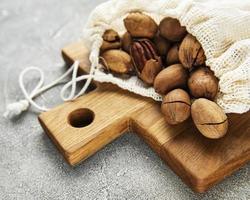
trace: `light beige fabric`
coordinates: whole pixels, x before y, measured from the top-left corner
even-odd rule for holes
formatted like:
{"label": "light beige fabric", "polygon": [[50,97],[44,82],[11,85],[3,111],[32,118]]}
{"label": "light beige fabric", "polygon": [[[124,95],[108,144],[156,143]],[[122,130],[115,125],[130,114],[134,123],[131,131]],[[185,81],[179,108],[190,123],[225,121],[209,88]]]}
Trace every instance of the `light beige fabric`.
{"label": "light beige fabric", "polygon": [[156,93],[153,88],[147,88],[136,76],[129,79],[121,79],[110,74],[104,74],[98,64],[98,59],[99,49],[102,43],[102,35],[105,30],[111,28],[118,31],[121,36],[125,31],[123,20],[130,11],[140,11],[151,16],[158,24],[162,18],[168,16],[179,19],[182,25],[187,26],[187,31],[195,36],[203,46],[207,59],[206,63],[215,73],[220,80],[219,84],[220,90],[216,102],[228,113],[242,113],[250,110],[250,0],[241,1],[229,0],[216,1],[218,0],[137,0],[111,0],[98,6],[92,13],[84,30],[84,39],[86,44],[88,44],[91,51],[90,59],[95,70],[95,74],[94,79],[100,82],[110,82],[116,84],[120,87],[135,93],[152,98],[157,101],[162,101],[161,96]]}

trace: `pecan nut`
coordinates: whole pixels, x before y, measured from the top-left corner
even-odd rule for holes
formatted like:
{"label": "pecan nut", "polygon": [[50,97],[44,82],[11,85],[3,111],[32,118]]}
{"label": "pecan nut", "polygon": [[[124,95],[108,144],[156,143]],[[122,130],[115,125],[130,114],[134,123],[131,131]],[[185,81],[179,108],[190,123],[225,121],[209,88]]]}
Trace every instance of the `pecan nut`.
{"label": "pecan nut", "polygon": [[149,85],[153,85],[154,80],[157,74],[161,71],[162,67],[162,64],[161,59],[156,50],[156,48],[152,42],[150,40],[146,39],[142,39],[140,40],[134,41],[132,45],[131,44],[130,52],[135,69],[139,78],[141,78],[145,83]]}
{"label": "pecan nut", "polygon": [[103,42],[100,48],[101,52],[103,52],[110,49],[119,49],[121,46],[121,41],[119,36],[117,32],[112,29],[110,29],[105,31],[102,37],[103,38]]}
{"label": "pecan nut", "polygon": [[100,62],[103,66],[106,71],[110,71],[114,73],[115,74],[131,74],[133,71],[133,64],[130,55],[124,51],[115,49],[111,49],[104,52],[100,55]]}

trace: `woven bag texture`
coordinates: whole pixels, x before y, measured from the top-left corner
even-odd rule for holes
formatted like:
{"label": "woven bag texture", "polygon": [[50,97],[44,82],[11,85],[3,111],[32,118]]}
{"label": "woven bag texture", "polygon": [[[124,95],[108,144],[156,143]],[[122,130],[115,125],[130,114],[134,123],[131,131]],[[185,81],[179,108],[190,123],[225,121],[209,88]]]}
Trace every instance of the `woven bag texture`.
{"label": "woven bag texture", "polygon": [[239,1],[231,0],[152,0],[111,0],[99,5],[94,9],[89,18],[83,34],[83,40],[90,50],[90,62],[95,63],[95,73],[94,80],[101,82],[108,82],[113,83],[122,88],[146,97],[150,97],[157,101],[161,101],[162,97],[154,91],[152,87],[146,87],[141,80],[134,76],[128,79],[122,79],[111,74],[105,74],[98,63],[99,49],[102,43],[102,35],[106,29],[114,29],[122,36],[126,31],[122,20],[131,12],[138,11],[142,12],[152,17],[158,25],[162,18],[167,16],[179,19],[180,23],[187,28],[187,31],[196,37],[203,47],[207,59],[206,63],[220,80],[219,83],[220,91],[217,96],[216,101],[223,109],[227,113],[243,113],[250,110],[250,0]]}

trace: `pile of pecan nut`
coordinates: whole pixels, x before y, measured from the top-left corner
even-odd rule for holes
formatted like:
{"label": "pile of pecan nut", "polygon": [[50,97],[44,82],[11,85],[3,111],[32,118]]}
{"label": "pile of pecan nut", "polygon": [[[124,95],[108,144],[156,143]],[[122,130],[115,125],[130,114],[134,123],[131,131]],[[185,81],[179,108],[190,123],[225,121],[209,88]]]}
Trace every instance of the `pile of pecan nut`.
{"label": "pile of pecan nut", "polygon": [[188,33],[185,27],[181,25],[177,19],[167,17],[162,20],[159,25],[148,15],[138,12],[128,14],[124,21],[124,25],[127,31],[121,38],[115,30],[110,29],[105,31],[103,35],[103,43],[100,49],[100,61],[107,73],[111,73],[122,78],[136,75],[145,83],[145,87],[153,86],[156,92],[163,96],[163,101],[161,106],[161,110],[168,124],[175,125],[187,120],[191,115],[195,125],[200,132],[206,137],[213,139],[220,138],[226,134],[228,127],[228,123],[227,116],[219,106],[214,101],[218,92],[218,80],[208,66],[205,65],[206,57],[203,48],[197,39],[192,35]]}

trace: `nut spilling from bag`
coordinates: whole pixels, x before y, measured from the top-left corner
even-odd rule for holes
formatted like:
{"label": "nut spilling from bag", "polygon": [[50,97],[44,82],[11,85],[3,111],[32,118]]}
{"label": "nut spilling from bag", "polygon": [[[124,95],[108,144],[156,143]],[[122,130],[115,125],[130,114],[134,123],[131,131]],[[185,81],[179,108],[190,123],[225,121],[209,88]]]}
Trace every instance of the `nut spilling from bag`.
{"label": "nut spilling from bag", "polygon": [[169,17],[163,18],[159,25],[148,15],[139,12],[135,12],[129,14],[124,20],[124,25],[127,31],[121,38],[115,30],[106,30],[103,36],[103,43],[100,49],[100,61],[103,65],[106,71],[122,77],[136,75],[145,83],[145,87],[153,86],[156,92],[163,96],[161,108],[162,113],[165,119],[168,124],[175,125],[183,122],[191,116],[197,129],[207,138],[215,139],[223,137],[226,133],[228,128],[228,123],[227,116],[214,101],[219,90],[218,85],[219,81],[209,67],[205,65],[206,58],[203,48],[197,39],[192,35],[187,32],[185,27],[181,25],[178,20]]}
{"label": "nut spilling from bag", "polygon": [[162,67],[161,60],[160,56],[157,55],[157,52],[155,46],[150,40],[146,39],[139,39],[141,40],[134,41],[131,46],[130,50],[130,54],[132,58],[134,65],[134,67],[137,73],[138,77],[140,77],[146,84],[151,85],[153,84],[156,76],[161,70]]}

